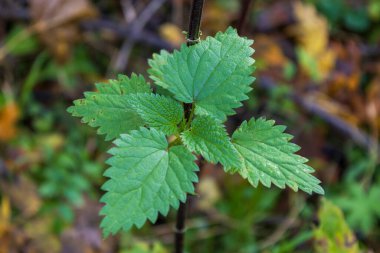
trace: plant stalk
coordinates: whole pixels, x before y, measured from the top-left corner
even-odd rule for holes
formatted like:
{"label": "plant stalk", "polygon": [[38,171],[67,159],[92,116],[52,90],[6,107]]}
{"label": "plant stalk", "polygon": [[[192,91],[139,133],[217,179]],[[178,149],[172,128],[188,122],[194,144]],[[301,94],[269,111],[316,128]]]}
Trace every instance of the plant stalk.
{"label": "plant stalk", "polygon": [[[204,0],[193,0],[192,6],[189,23],[189,27],[187,37],[187,45],[190,46],[194,45],[198,43],[200,39],[200,29]],[[185,222],[186,220],[186,211],[187,207],[186,202],[184,203],[181,202],[178,210],[175,229],[175,253],[183,253],[184,251]],[[192,116],[192,112],[194,111],[194,104],[185,104],[185,115],[187,122],[191,121]]]}
{"label": "plant stalk", "polygon": [[193,2],[190,17],[189,26],[189,30],[187,36],[187,45],[190,46],[195,44],[199,42],[200,38],[200,27],[202,14],[204,2],[204,0],[193,0]]}
{"label": "plant stalk", "polygon": [[187,209],[186,203],[183,203],[181,202],[178,210],[176,222],[175,233],[175,253],[183,253],[184,247],[185,224],[186,216],[186,207]]}

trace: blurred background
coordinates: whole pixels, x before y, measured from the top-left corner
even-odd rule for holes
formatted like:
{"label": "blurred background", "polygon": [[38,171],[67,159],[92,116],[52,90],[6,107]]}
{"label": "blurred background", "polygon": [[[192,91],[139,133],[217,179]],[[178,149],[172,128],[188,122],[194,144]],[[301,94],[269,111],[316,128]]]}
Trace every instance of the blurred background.
{"label": "blurred background", "polygon": [[[213,35],[231,25],[238,28],[241,34],[255,40],[256,78],[251,98],[226,124],[231,132],[243,121],[251,117],[265,116],[288,126],[288,132],[295,136],[294,141],[302,147],[300,154],[309,158],[326,192],[325,198],[260,186],[256,190],[238,176],[226,175],[218,165],[203,164],[197,189],[198,195],[190,199],[187,225],[186,252],[252,253],[262,252],[380,252],[380,172],[379,168],[380,94],[380,0],[315,0],[301,1],[279,0],[206,0],[202,25],[202,37]],[[106,150],[111,147],[90,128],[68,114],[65,109],[85,91],[94,89],[93,83],[116,77],[117,73],[137,72],[146,75],[147,61],[153,53],[162,49],[173,50],[184,42],[191,0],[0,0],[0,253],[109,253],[171,253],[173,240],[174,210],[166,217],[160,217],[156,225],[147,224],[141,229],[103,239],[99,230],[100,188],[105,179],[102,175],[105,168]]]}

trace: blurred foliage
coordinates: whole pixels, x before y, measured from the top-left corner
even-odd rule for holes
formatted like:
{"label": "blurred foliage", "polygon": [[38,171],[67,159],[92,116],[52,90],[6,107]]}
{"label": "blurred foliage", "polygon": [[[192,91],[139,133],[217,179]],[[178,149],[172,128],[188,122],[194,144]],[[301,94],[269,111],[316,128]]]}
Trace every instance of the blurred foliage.
{"label": "blurred foliage", "polygon": [[[5,40],[4,44],[8,49],[8,53],[18,56],[26,55],[34,52],[38,49],[39,45],[39,42],[35,36],[28,36],[27,33],[26,29],[21,25],[15,25],[9,32]],[[20,37],[24,37],[22,43],[18,42]]]}
{"label": "blurred foliage", "polygon": [[380,186],[375,185],[368,190],[369,191],[364,190],[360,184],[352,184],[348,189],[346,196],[339,197],[336,201],[337,204],[342,207],[342,209],[348,213],[348,217],[347,217],[349,224],[367,234],[373,230],[376,226],[377,221],[380,217],[380,207],[377,202],[380,198]]}
{"label": "blurred foliage", "polygon": [[[259,188],[252,190],[246,182],[234,177],[224,177],[218,166],[204,164],[200,173],[201,183],[190,205],[186,242],[187,252],[235,252],[239,253],[270,252],[360,252],[376,252],[380,251],[380,212],[378,202],[380,198],[380,172],[378,143],[380,134],[380,7],[379,0],[357,1],[332,0],[274,1],[259,0],[254,2],[249,10],[243,34],[255,40],[256,81],[252,98],[227,125],[231,131],[244,120],[254,116],[275,117],[278,123],[289,125],[288,131],[302,148],[302,155],[310,158],[310,164],[315,167],[325,189],[327,199],[320,202],[318,198]],[[103,241],[98,226],[100,204],[95,201],[101,194],[104,153],[109,147],[91,131],[68,115],[65,108],[85,90],[95,89],[92,83],[115,77],[117,59],[128,59],[121,72],[128,74],[134,71],[145,72],[147,58],[164,47],[177,48],[183,41],[188,19],[187,14],[191,1],[185,0],[167,1],[156,13],[152,14],[144,28],[132,36],[130,28],[136,27],[136,20],[153,0],[129,1],[41,0],[0,2],[0,253],[31,252],[45,253],[108,252],[169,252],[172,247],[172,229],[175,218],[174,213],[168,218],[161,217],[155,226],[147,225],[141,230]],[[240,12],[240,1],[208,0],[205,6],[201,38],[238,23]],[[358,133],[364,135],[369,144],[358,141]],[[134,43],[130,43],[133,36],[138,36]],[[336,121],[344,127],[336,128]],[[343,242],[350,238],[348,247]],[[357,135],[347,134],[348,129]]]}
{"label": "blurred foliage", "polygon": [[347,253],[360,253],[359,248],[356,239],[354,235],[345,221],[342,211],[336,206],[327,200],[324,199],[318,213],[319,221],[320,223],[318,227],[314,232],[316,252]]}
{"label": "blurred foliage", "polygon": [[169,252],[165,250],[161,244],[157,243],[154,243],[151,248],[148,243],[137,243],[136,244],[132,246],[132,248],[121,251],[121,253],[166,253]]}
{"label": "blurred foliage", "polygon": [[350,166],[342,183],[346,189],[334,198],[335,203],[346,213],[348,224],[362,233],[369,234],[377,228],[376,222],[380,219],[380,209],[377,202],[380,198],[380,184],[377,177],[373,178],[373,173],[379,170],[380,167],[377,161],[377,155],[366,157],[361,150],[350,150]]}

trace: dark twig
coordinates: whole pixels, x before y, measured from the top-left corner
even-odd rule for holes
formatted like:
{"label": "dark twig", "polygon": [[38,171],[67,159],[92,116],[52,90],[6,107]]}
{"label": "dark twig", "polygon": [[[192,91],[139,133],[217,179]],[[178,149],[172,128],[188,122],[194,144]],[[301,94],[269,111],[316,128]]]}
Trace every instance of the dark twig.
{"label": "dark twig", "polygon": [[121,48],[118,56],[115,62],[114,69],[117,71],[123,71],[128,63],[129,58],[136,41],[134,38],[141,32],[147,23],[158,9],[168,0],[154,0],[150,2],[150,3],[134,21],[131,25],[132,29],[131,30],[131,37],[125,40]]}
{"label": "dark twig", "polygon": [[175,231],[175,253],[182,253],[184,248],[184,238],[185,230],[186,210],[187,208],[186,203],[181,202],[178,210],[176,222]]}
{"label": "dark twig", "polygon": [[253,1],[251,0],[241,0],[240,11],[239,20],[238,18],[237,26],[238,32],[241,34],[245,33],[244,32],[246,20],[252,5]]}
{"label": "dark twig", "polygon": [[131,28],[106,19],[100,19],[94,20],[85,21],[81,23],[82,28],[87,31],[95,31],[93,32],[104,30],[111,32],[120,38],[133,38],[136,43],[142,43],[150,45],[157,48],[170,50],[174,48],[172,45],[159,37],[154,33],[144,30],[137,34],[133,34]]}
{"label": "dark twig", "polygon": [[[171,50],[174,49],[174,46],[162,39],[154,33],[143,29],[137,33],[133,33],[131,27],[109,20],[100,18],[102,19],[96,19],[81,21],[80,26],[83,30],[91,32],[96,32],[106,30],[114,34],[119,38],[125,39],[129,38],[133,38],[136,43],[142,43],[150,45],[156,48]],[[0,20],[11,21],[30,21],[31,19],[30,15],[27,9],[23,8],[13,8],[3,7],[0,3]]]}
{"label": "dark twig", "polygon": [[[200,38],[200,27],[202,15],[204,0],[193,0],[189,23],[189,28],[187,36],[187,45],[190,46],[194,45],[199,42]],[[184,249],[185,222],[186,218],[186,210],[187,208],[186,203],[180,203],[178,211],[175,229],[175,253],[183,253]],[[195,110],[194,109],[192,104],[185,104],[185,115],[187,120],[191,120],[191,110]]]}

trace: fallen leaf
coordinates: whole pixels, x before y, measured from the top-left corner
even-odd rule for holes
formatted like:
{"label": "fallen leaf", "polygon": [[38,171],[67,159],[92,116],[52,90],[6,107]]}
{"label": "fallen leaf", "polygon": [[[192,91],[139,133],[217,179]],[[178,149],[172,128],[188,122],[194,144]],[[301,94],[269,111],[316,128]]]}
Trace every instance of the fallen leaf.
{"label": "fallen leaf", "polygon": [[24,217],[30,217],[37,213],[40,208],[41,204],[41,200],[37,192],[35,184],[28,178],[24,176],[19,176],[14,181],[10,182],[3,180],[1,183],[1,190],[3,194],[9,198],[13,206],[14,206],[21,211]]}
{"label": "fallen leaf", "polygon": [[9,231],[10,224],[11,210],[9,198],[7,196],[3,196],[1,201],[0,212],[0,238],[8,231]]}
{"label": "fallen leaf", "polygon": [[17,132],[16,124],[19,118],[20,114],[19,109],[16,103],[12,102],[5,104],[5,106],[4,107],[0,109],[0,141],[7,141],[12,139],[16,136]]}
{"label": "fallen leaf", "polygon": [[256,37],[255,38],[255,47],[256,51],[255,56],[258,61],[262,61],[265,66],[265,68],[268,67],[284,67],[289,61],[287,57],[283,54],[282,50],[279,46],[277,42],[270,37],[265,35],[260,35]]}
{"label": "fallen leaf", "polygon": [[[299,49],[301,52],[300,63],[304,71],[310,74],[315,81],[320,81],[325,79],[335,65],[335,59],[336,57],[334,51],[329,48],[329,36],[328,23],[325,18],[318,14],[314,6],[299,1],[295,1],[293,6],[294,8],[294,13],[297,23],[289,28],[288,32],[290,35],[295,37],[299,44]],[[314,64],[310,64],[310,60],[314,62]],[[311,65],[315,65],[315,67],[310,67]]]}
{"label": "fallen leaf", "polygon": [[211,209],[214,205],[221,197],[221,193],[216,181],[215,182],[215,178],[208,176],[202,178],[202,179],[198,185],[198,190],[200,198],[198,202],[198,205],[199,209],[203,210],[207,210]]}
{"label": "fallen leaf", "polygon": [[358,253],[360,252],[358,243],[356,237],[350,229],[345,220],[342,210],[329,201],[324,199],[320,208],[318,212],[319,224],[318,228],[314,229],[315,248],[316,252],[333,252]]}
{"label": "fallen leaf", "polygon": [[26,253],[56,253],[61,252],[61,247],[60,242],[58,236],[52,233],[51,230],[53,226],[54,222],[54,216],[39,216],[34,219],[26,221],[24,226],[20,227],[19,233],[22,233],[25,238],[24,245],[20,246],[20,249],[24,249]]}
{"label": "fallen leaf", "polygon": [[72,48],[72,44],[79,40],[79,36],[80,34],[78,25],[80,21],[97,16],[97,11],[90,1],[86,0],[30,0],[30,9],[31,15],[34,21],[33,29],[38,33],[41,39],[50,49],[60,62],[65,62],[70,54],[70,49]]}

